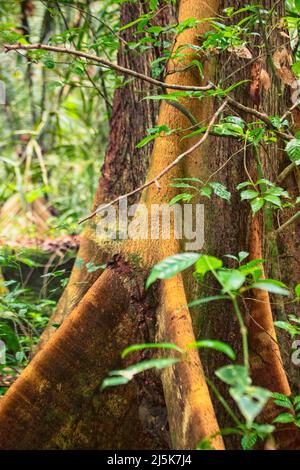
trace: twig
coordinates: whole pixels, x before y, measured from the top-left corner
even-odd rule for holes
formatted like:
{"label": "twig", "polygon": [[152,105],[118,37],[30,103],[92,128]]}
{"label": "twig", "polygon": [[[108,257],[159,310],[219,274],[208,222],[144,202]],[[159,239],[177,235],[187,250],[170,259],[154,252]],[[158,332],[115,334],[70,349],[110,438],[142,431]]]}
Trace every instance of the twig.
{"label": "twig", "polygon": [[105,210],[116,203],[123,199],[127,198],[133,195],[154,184],[158,185],[158,181],[184,158],[192,153],[203,144],[208,137],[211,129],[214,125],[219,115],[223,111],[229,101],[226,99],[223,103],[217,110],[210,121],[205,132],[200,140],[186,151],[182,153],[166,167],[154,178],[128,193],[124,195],[118,197],[113,200],[109,203],[102,206],[94,211],[84,218],[81,219],[78,223],[80,224],[92,218],[99,212]]}
{"label": "twig", "polygon": [[26,45],[18,43],[16,44],[5,44],[4,47],[5,53],[14,50],[45,50],[60,53],[68,54],[84,58],[88,60],[92,60],[98,63],[103,66],[113,69],[121,73],[126,75],[130,75],[134,77],[148,82],[159,87],[167,89],[181,90],[188,91],[206,91],[212,89],[214,85],[210,84],[203,86],[188,86],[173,84],[168,84],[164,82],[157,80],[145,75],[130,69],[128,69],[117,64],[115,64],[105,59],[101,58],[96,55],[87,53],[80,51],[62,47],[56,46],[52,46],[44,44],[32,44]]}
{"label": "twig", "polygon": [[[90,75],[86,67],[84,65],[84,70],[87,77],[93,87],[99,94],[104,100],[107,108],[108,116],[110,115],[110,110],[108,105],[107,98],[100,88],[99,88]],[[56,1],[57,7],[64,23],[66,29],[68,30],[69,28],[69,26],[66,18],[58,2],[59,1]],[[72,43],[75,48],[76,48],[76,45],[73,39],[72,42]]]}

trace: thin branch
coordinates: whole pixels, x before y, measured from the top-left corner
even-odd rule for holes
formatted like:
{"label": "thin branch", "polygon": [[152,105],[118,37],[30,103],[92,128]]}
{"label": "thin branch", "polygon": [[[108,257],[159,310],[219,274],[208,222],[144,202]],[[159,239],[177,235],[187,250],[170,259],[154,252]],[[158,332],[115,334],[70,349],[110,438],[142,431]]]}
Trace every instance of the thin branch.
{"label": "thin branch", "polygon": [[169,89],[189,91],[206,91],[212,89],[214,85],[210,84],[203,86],[188,86],[173,84],[168,84],[145,75],[130,69],[128,69],[117,64],[115,64],[105,59],[101,58],[96,55],[87,53],[80,51],[57,46],[52,46],[44,44],[32,44],[26,45],[18,43],[16,44],[5,44],[4,47],[5,53],[14,50],[45,50],[60,53],[68,54],[94,61],[105,67],[115,70],[123,74],[132,76],[136,78],[140,79],[165,89]]}
{"label": "thin branch", "polygon": [[[200,87],[194,86],[188,86],[173,84],[168,84],[132,70],[113,63],[105,59],[103,59],[95,55],[71,49],[43,44],[34,44],[26,45],[18,43],[13,45],[7,44],[4,45],[5,53],[14,50],[46,50],[54,52],[63,53],[85,58],[89,60],[92,60],[104,66],[115,70],[123,74],[132,76],[145,81],[162,88],[169,89],[189,91],[207,91],[216,87],[211,83],[205,86]],[[228,103],[237,109],[254,116],[261,120],[281,138],[285,140],[289,140],[294,139],[292,135],[279,131],[273,124],[267,115],[253,108],[248,107],[240,103],[231,97],[228,97]]]}
{"label": "thin branch", "polygon": [[175,108],[181,112],[190,122],[192,125],[198,129],[200,128],[197,120],[194,116],[183,104],[176,101],[170,100],[164,100],[166,104],[171,106]]}
{"label": "thin branch", "polygon": [[[108,103],[107,98],[100,88],[97,85],[89,73],[86,67],[84,65],[84,70],[87,77],[90,82],[94,88],[104,100],[107,108],[108,116],[110,116],[109,101]],[[55,1],[56,4],[62,19],[67,30],[69,29],[69,26],[66,18],[60,6],[58,1]],[[72,44],[76,49],[76,45],[74,41],[75,40],[72,40]]]}
{"label": "thin branch", "polygon": [[293,110],[297,108],[300,104],[300,100],[298,99],[286,112],[281,118],[281,122],[282,121],[286,118],[287,118],[288,115],[292,113]]}
{"label": "thin branch", "polygon": [[231,97],[228,97],[228,103],[232,105],[235,108],[248,114],[250,114],[256,117],[261,120],[266,124],[268,128],[274,131],[278,136],[284,140],[292,140],[294,137],[291,135],[280,131],[274,126],[272,122],[267,115],[267,114],[259,112],[259,111],[253,108],[248,107],[240,103]]}
{"label": "thin branch", "polygon": [[155,184],[159,187],[158,181],[167,173],[178,164],[185,157],[191,154],[203,144],[208,137],[210,133],[210,131],[214,125],[218,117],[227,105],[228,101],[227,98],[223,103],[217,110],[210,121],[205,132],[200,140],[186,151],[182,153],[166,167],[154,178],[139,187],[124,195],[118,197],[109,203],[102,206],[94,211],[84,218],[81,219],[78,223],[80,224],[92,218],[96,215],[101,211],[105,210],[116,203],[123,199],[127,198],[133,195],[154,184]]}
{"label": "thin branch", "polygon": [[127,45],[127,41],[120,35],[107,23],[99,17],[95,15],[94,15],[89,11],[87,11],[81,8],[77,5],[73,5],[73,4],[68,2],[64,2],[62,6],[67,6],[71,8],[75,9],[79,11],[87,16],[96,20],[99,22],[106,28],[115,36],[122,42],[126,45]]}

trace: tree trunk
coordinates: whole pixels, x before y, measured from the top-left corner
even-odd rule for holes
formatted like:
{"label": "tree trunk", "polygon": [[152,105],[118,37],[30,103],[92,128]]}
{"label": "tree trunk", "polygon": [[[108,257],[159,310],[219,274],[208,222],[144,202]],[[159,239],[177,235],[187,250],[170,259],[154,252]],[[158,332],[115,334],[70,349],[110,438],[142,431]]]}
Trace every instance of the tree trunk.
{"label": "tree trunk", "polygon": [[[180,243],[173,239],[125,241],[107,268],[89,289],[67,319],[6,394],[2,401],[0,411],[0,448],[133,448],[160,447],[169,440],[174,448],[192,449],[203,438],[219,433],[217,418],[222,427],[233,425],[215,400],[213,407],[198,354],[192,350],[187,360],[163,371],[159,379],[152,372],[131,383],[122,396],[117,389],[99,393],[98,384],[109,370],[120,368],[119,354],[124,345],[156,339],[184,347],[195,339],[187,302],[197,296],[214,295],[214,285],[209,292],[205,286],[197,287],[189,272],[164,281],[149,294],[142,289],[149,269],[160,260],[181,250]],[[274,223],[269,213],[253,218],[246,203],[241,204],[236,185],[250,176],[257,180],[258,170],[253,153],[236,140],[210,136],[206,143],[160,179],[160,191],[154,184],[142,192],[141,200],[149,208],[154,204],[167,203],[177,192],[170,185],[172,178],[190,176],[222,182],[233,194],[230,205],[218,197],[205,203],[205,252],[220,257],[247,249],[252,258],[272,256],[271,263],[266,266],[267,278],[275,261],[281,257],[282,250],[269,235]],[[264,293],[261,297],[254,290],[250,301],[240,306],[248,323],[253,383],[286,394],[290,392],[274,330],[272,312],[269,296]],[[202,338],[219,339],[231,344],[240,355],[241,333],[228,302],[209,303],[193,313],[194,331]],[[245,79],[249,81],[253,65],[266,68],[271,77],[271,64],[255,60],[250,63],[234,54],[222,53],[218,58],[218,68],[214,61],[204,60],[205,80],[222,81],[223,88]],[[285,86],[273,76],[269,93],[259,84],[260,95],[253,104],[248,85],[239,86],[234,93],[236,99],[244,105],[257,106],[269,115],[281,115],[287,103]],[[149,180],[157,175],[180,154],[197,142],[196,138],[182,139],[182,133],[156,138],[148,176]],[[199,19],[215,16],[232,3],[224,0],[206,3],[190,0],[180,0],[180,22],[192,16]],[[199,122],[208,122],[219,104],[208,100],[187,99],[181,101]],[[182,129],[190,125],[186,116],[163,101],[160,110],[158,123]],[[194,67],[167,75],[167,82],[200,86],[200,78]],[[199,43],[199,36],[210,27],[205,22],[179,35],[174,48]],[[266,176],[273,180],[284,163],[283,156],[278,154],[276,160],[263,153],[259,155]],[[224,364],[224,357],[212,352],[201,355],[206,375],[213,381],[215,369]],[[275,433],[277,448],[299,448],[299,433],[292,429],[284,433]],[[271,47],[282,45],[283,39],[275,27],[270,38]],[[164,402],[167,409],[169,432],[158,436],[164,417]],[[263,416],[264,422],[272,419],[279,411],[269,404]],[[284,1],[276,2],[274,13],[284,17]],[[217,434],[213,444],[216,449],[224,449],[222,438]],[[264,0],[263,7],[269,10],[275,5],[269,0]],[[123,430],[125,416],[130,435]],[[96,238],[90,253],[97,253]],[[233,440],[226,440],[227,448],[233,447]],[[280,278],[278,268],[275,262],[275,277]],[[242,1],[237,1],[235,7],[244,7]],[[116,421],[122,423],[116,434]],[[147,357],[137,353],[135,359]],[[190,55],[186,59],[189,63],[194,57]],[[159,392],[161,379],[163,395]],[[283,269],[282,280],[287,276]],[[249,115],[241,115],[246,121]],[[111,421],[106,420],[111,412]]]}

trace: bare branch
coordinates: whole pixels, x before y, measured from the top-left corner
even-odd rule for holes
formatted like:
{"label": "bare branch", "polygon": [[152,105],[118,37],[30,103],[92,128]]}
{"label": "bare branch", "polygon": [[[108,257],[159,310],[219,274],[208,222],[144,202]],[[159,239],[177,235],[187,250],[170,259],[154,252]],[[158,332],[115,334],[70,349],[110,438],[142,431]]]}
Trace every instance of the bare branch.
{"label": "bare branch", "polygon": [[139,187],[124,195],[118,197],[109,203],[106,204],[97,209],[84,218],[81,219],[78,223],[80,224],[92,218],[96,215],[101,211],[105,210],[111,206],[115,204],[121,200],[129,197],[133,195],[154,184],[159,188],[159,180],[167,173],[178,164],[185,157],[191,154],[203,144],[208,137],[210,133],[210,131],[214,125],[218,117],[227,105],[228,101],[227,98],[217,110],[210,121],[205,132],[200,140],[195,144],[187,150],[181,154],[166,167],[155,177]]}
{"label": "bare branch", "polygon": [[96,62],[103,66],[117,71],[125,75],[129,75],[165,89],[170,89],[188,91],[206,91],[212,89],[214,85],[210,84],[203,86],[188,86],[173,84],[168,84],[130,69],[121,66],[113,63],[96,55],[87,53],[80,51],[57,46],[52,46],[44,44],[30,44],[26,45],[18,43],[13,45],[7,44],[4,45],[5,53],[14,50],[45,50],[53,52],[72,55]]}

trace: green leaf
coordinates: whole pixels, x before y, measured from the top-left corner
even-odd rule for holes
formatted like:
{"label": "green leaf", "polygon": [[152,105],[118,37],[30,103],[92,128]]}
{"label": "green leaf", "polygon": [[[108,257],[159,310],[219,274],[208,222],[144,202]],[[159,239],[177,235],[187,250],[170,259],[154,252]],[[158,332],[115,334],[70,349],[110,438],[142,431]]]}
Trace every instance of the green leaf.
{"label": "green leaf", "polygon": [[[299,60],[295,62],[292,66],[293,72],[297,75],[299,75],[300,73],[300,62]],[[295,0],[295,4],[299,4],[298,8],[300,12],[300,0]]]}
{"label": "green leaf", "polygon": [[243,200],[249,200],[253,199],[259,195],[259,193],[257,191],[249,189],[249,190],[242,191],[240,195],[242,201]]}
{"label": "green leaf", "polygon": [[209,184],[213,189],[215,195],[219,197],[228,201],[230,201],[231,197],[231,193],[227,190],[225,186],[217,182],[213,182]]}
{"label": "green leaf", "polygon": [[205,348],[214,349],[227,355],[230,359],[234,360],[236,359],[236,355],[232,348],[227,344],[223,342],[216,340],[200,340],[195,342],[191,343],[186,347],[191,348]]}
{"label": "green leaf", "polygon": [[270,188],[267,192],[266,195],[271,195],[278,196],[282,197],[289,198],[289,195],[287,191],[280,187],[272,187],[274,188]]}
{"label": "green leaf", "polygon": [[15,332],[8,323],[0,322],[0,339],[1,339],[5,342],[7,349],[12,351],[15,353],[19,350],[20,346],[19,345],[19,340]]}
{"label": "green leaf", "polygon": [[260,210],[264,205],[264,199],[262,198],[257,198],[251,201],[251,207],[252,211],[254,214]]}
{"label": "green leaf", "polygon": [[121,31],[122,31],[129,28],[134,25],[139,23],[145,20],[145,16],[143,14],[142,16],[131,22],[125,25],[118,30]]}
{"label": "green leaf", "polygon": [[180,193],[173,197],[169,202],[169,206],[171,206],[175,204],[180,201],[187,201],[189,202],[193,197],[193,195],[192,194],[184,193]]}
{"label": "green leaf", "polygon": [[158,279],[167,279],[171,278],[180,272],[188,268],[194,264],[198,260],[201,255],[197,253],[181,253],[169,257],[154,266],[147,280],[146,285],[146,290]]}
{"label": "green leaf", "polygon": [[282,413],[276,417],[272,422],[275,423],[289,423],[294,422],[294,416],[290,413]]}
{"label": "green leaf", "polygon": [[253,423],[252,427],[256,432],[259,437],[264,438],[268,435],[272,433],[275,429],[274,425],[266,424]]}
{"label": "green leaf", "polygon": [[247,371],[245,367],[240,365],[229,365],[218,369],[215,373],[219,379],[231,386],[236,386],[245,387],[250,385],[251,381],[248,375]]}
{"label": "green leaf", "polygon": [[235,291],[239,289],[243,284],[245,282],[246,276],[238,270],[232,269],[233,270],[228,270],[218,271],[218,279],[222,286],[223,287],[222,292],[227,293],[225,292]]}
{"label": "green leaf", "polygon": [[61,87],[63,86],[63,82],[56,80],[52,80],[47,83],[47,88],[51,90],[54,89],[59,88],[57,87]]}
{"label": "green leaf", "polygon": [[163,100],[167,100],[178,101],[178,98],[185,97],[192,97],[196,95],[196,92],[184,91],[176,91],[171,93],[158,95],[153,95],[144,97],[142,100],[159,100],[157,101]]}
{"label": "green leaf", "polygon": [[274,403],[281,407],[287,408],[293,410],[293,406],[289,397],[283,394],[277,392],[273,392],[272,395],[272,397],[274,401]]}
{"label": "green leaf", "polygon": [[198,189],[194,186],[188,183],[182,182],[183,181],[176,183],[172,183],[171,182],[170,187],[179,188],[192,189],[196,190]]}
{"label": "green leaf", "polygon": [[257,288],[263,290],[265,290],[271,293],[288,296],[290,295],[290,293],[286,285],[283,283],[279,281],[272,279],[263,279],[258,281],[253,284],[252,285],[253,288]]}
{"label": "green leaf", "polygon": [[129,353],[146,349],[172,349],[182,353],[184,352],[183,349],[172,343],[145,343],[143,344],[138,344],[132,345],[124,349],[121,356],[124,359]]}
{"label": "green leaf", "polygon": [[241,442],[242,448],[245,450],[250,450],[253,448],[257,441],[257,434],[255,433],[247,433],[242,437]]}
{"label": "green leaf", "polygon": [[101,386],[101,390],[105,390],[104,389],[112,386],[116,386],[126,384],[128,383],[128,379],[125,377],[111,377],[104,379]]}
{"label": "green leaf", "polygon": [[159,136],[159,134],[155,134],[153,135],[149,135],[142,139],[136,146],[137,149],[138,147],[138,149],[143,147],[151,141],[155,139],[155,138]]}
{"label": "green leaf", "polygon": [[298,405],[300,405],[300,395],[298,395],[294,397],[293,400],[294,406],[298,408]]}
{"label": "green leaf", "polygon": [[259,387],[249,386],[244,388],[240,387],[231,387],[229,391],[231,396],[236,402],[241,412],[245,418],[248,427],[251,427],[253,422],[260,412],[261,412],[271,395],[271,391]]}
{"label": "green leaf", "polygon": [[300,317],[296,316],[292,314],[288,315],[289,320],[298,324],[300,324]]}
{"label": "green leaf", "polygon": [[51,57],[47,57],[43,59],[43,64],[44,64],[46,68],[51,69],[53,69],[55,67],[55,63],[53,59]]}
{"label": "green leaf", "polygon": [[246,181],[242,182],[236,186],[237,191],[238,190],[243,189],[243,188],[248,186],[252,184],[251,181]]}
{"label": "green leaf", "polygon": [[179,359],[173,358],[164,358],[160,359],[153,359],[140,362],[129,367],[125,369],[120,370],[112,371],[108,374],[115,380],[111,380],[111,378],[107,378],[102,382],[101,389],[103,390],[109,386],[116,385],[125,384],[134,378],[137,374],[153,368],[160,369],[166,368],[179,362]]}
{"label": "green leaf", "polygon": [[270,187],[274,187],[274,183],[273,183],[269,180],[265,178],[262,178],[258,180],[257,179],[256,184],[264,186],[262,185],[265,185]]}
{"label": "green leaf", "polygon": [[253,260],[239,267],[239,270],[246,276],[250,274],[255,275],[253,274],[259,273],[259,277],[261,277],[261,269],[258,269],[258,268],[264,261],[264,259],[255,259],[257,260]]}
{"label": "green leaf", "polygon": [[227,258],[235,260],[237,262],[239,262],[239,258],[236,256],[229,254],[225,254],[224,257],[228,257]]}
{"label": "green leaf", "polygon": [[193,65],[198,68],[199,76],[202,78],[200,79],[204,79],[203,66],[203,64],[198,60],[195,59],[190,62],[190,65]]}
{"label": "green leaf", "polygon": [[214,126],[213,131],[214,129],[214,132],[220,135],[233,136],[243,136],[243,128],[233,123],[228,123],[224,122]]}
{"label": "green leaf", "polygon": [[300,139],[292,139],[292,140],[288,142],[285,149],[288,155],[289,159],[293,162],[295,162],[300,159]]}
{"label": "green leaf", "polygon": [[298,326],[293,325],[290,323],[282,321],[275,321],[274,324],[277,328],[280,328],[286,331],[293,337],[300,334],[300,328],[296,327]]}
{"label": "green leaf", "polygon": [[237,116],[233,116],[234,115],[230,116],[226,116],[228,117],[224,118],[224,121],[231,123],[232,123],[238,126],[242,129],[245,127],[245,121],[241,118]]}
{"label": "green leaf", "polygon": [[81,258],[77,258],[79,259],[76,259],[74,265],[77,269],[81,269],[84,262],[85,261]]}
{"label": "green leaf", "polygon": [[245,260],[249,255],[249,253],[244,251],[240,251],[238,254],[239,261],[241,262]]}
{"label": "green leaf", "polygon": [[90,262],[86,264],[86,269],[88,273],[91,273],[96,271],[102,268],[103,270],[102,265],[95,265],[94,263]]}
{"label": "green leaf", "polygon": [[175,364],[179,362],[180,360],[176,358],[161,358],[159,359],[152,359],[143,361],[128,367],[128,368],[121,370],[113,371],[108,374],[114,376],[119,375],[124,376],[129,378],[129,381],[135,375],[137,374],[153,368],[162,369]]}
{"label": "green leaf", "polygon": [[203,438],[197,445],[196,450],[215,450],[212,444],[212,439],[208,438]]}
{"label": "green leaf", "polygon": [[295,293],[297,298],[300,298],[300,283],[296,285],[295,289]]}
{"label": "green leaf", "polygon": [[158,6],[158,0],[149,0],[150,9],[152,10],[156,10]]}
{"label": "green leaf", "polygon": [[206,186],[201,188],[200,193],[202,196],[210,198],[212,193],[212,188],[210,186]]}
{"label": "green leaf", "polygon": [[221,260],[215,257],[206,255],[202,255],[196,262],[195,269],[195,273],[200,276],[201,279],[203,279],[206,273],[211,271],[214,270],[221,268],[223,264]]}
{"label": "green leaf", "polygon": [[194,182],[198,183],[203,184],[202,180],[198,179],[200,178],[192,177],[184,177],[182,178],[173,178],[173,181],[187,181]]}
{"label": "green leaf", "polygon": [[28,258],[22,256],[18,258],[18,261],[30,267],[38,267],[39,265],[34,261]]}
{"label": "green leaf", "polygon": [[280,198],[277,196],[269,194],[265,194],[264,197],[265,200],[278,207],[281,207],[282,205]]}

